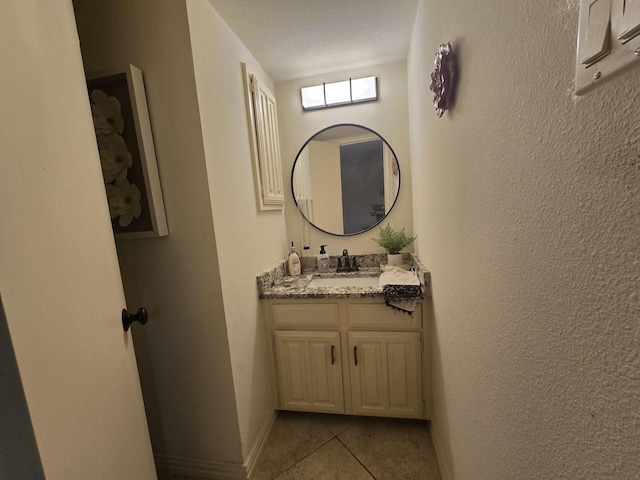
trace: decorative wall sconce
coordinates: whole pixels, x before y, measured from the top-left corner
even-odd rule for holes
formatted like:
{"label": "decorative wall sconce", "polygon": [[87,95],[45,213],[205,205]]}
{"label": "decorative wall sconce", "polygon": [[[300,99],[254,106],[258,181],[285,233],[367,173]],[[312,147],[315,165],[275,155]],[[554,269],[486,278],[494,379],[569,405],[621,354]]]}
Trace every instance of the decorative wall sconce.
{"label": "decorative wall sconce", "polygon": [[454,95],[456,78],[456,66],[455,57],[450,43],[440,44],[434,60],[435,68],[430,77],[431,79],[430,89],[434,94],[434,107],[438,116],[441,117],[445,111],[451,107]]}
{"label": "decorative wall sconce", "polygon": [[301,98],[303,110],[309,110],[378,100],[377,99],[377,77],[373,76],[355,79],[350,79],[338,82],[330,83],[324,83],[319,85],[301,88]]}

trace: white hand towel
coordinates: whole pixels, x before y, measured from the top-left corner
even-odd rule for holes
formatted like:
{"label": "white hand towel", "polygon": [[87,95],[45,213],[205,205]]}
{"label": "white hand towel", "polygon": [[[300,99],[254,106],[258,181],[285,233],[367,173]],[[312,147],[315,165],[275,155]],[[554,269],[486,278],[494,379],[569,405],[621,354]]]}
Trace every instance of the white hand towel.
{"label": "white hand towel", "polygon": [[[379,280],[379,285],[384,287],[386,285],[420,285],[420,280],[414,272],[405,270],[403,268],[394,266],[387,265]],[[395,298],[386,300],[387,305],[391,306],[391,307],[411,314],[414,312],[417,299],[414,295],[403,298]]]}

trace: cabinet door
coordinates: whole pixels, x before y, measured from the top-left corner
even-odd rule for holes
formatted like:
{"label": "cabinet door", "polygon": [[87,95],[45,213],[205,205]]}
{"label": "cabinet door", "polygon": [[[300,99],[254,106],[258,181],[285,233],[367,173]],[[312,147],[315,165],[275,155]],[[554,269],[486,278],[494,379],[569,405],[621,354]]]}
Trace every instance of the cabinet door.
{"label": "cabinet door", "polygon": [[352,408],[354,414],[421,418],[420,345],[420,332],[349,332],[348,337],[349,350],[352,357],[350,361]]}
{"label": "cabinet door", "polygon": [[335,413],[343,413],[344,409],[340,354],[339,332],[279,331],[275,331],[275,351],[280,408],[286,410],[293,410]]}

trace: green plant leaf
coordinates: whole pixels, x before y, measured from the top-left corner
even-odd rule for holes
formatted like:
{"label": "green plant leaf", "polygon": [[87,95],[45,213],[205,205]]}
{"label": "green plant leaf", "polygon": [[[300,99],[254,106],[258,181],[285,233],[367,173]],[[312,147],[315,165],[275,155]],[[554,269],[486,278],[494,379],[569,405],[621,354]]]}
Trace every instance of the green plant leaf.
{"label": "green plant leaf", "polygon": [[390,254],[398,254],[407,246],[414,242],[417,236],[411,238],[406,236],[403,228],[401,231],[396,231],[388,224],[384,227],[379,227],[379,233],[380,235],[378,239],[372,239],[386,250]]}

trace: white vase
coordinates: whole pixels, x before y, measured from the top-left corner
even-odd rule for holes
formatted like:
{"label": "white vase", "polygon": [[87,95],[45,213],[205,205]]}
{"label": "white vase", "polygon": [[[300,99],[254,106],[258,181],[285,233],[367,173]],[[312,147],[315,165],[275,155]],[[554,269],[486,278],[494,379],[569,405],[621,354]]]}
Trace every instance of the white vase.
{"label": "white vase", "polygon": [[388,265],[396,266],[400,267],[403,263],[402,255],[401,253],[397,254],[389,254],[388,252],[387,257]]}

